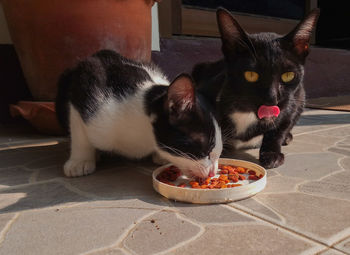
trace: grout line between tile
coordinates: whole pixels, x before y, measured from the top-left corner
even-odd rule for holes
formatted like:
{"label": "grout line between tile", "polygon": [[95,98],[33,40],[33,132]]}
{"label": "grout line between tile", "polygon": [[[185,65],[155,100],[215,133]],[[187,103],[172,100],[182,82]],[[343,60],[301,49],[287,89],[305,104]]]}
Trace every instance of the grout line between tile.
{"label": "grout line between tile", "polygon": [[123,234],[121,234],[117,241],[113,244],[113,247],[119,247],[124,249],[130,253],[133,254],[135,254],[136,253],[128,248],[129,247],[124,246],[124,243],[126,239],[135,229],[139,224],[149,217],[157,213],[162,211],[165,207],[162,209],[156,210],[152,212],[147,214],[135,221],[136,224],[131,224],[128,229],[125,230]]}
{"label": "grout line between tile", "polygon": [[89,198],[96,199],[105,199],[105,198],[98,196],[95,195],[87,192],[82,191],[79,189],[75,187],[69,183],[64,181],[61,177],[57,178],[54,178],[56,182],[60,183],[62,185],[68,190],[79,195]]}
{"label": "grout line between tile", "polygon": [[51,183],[51,182],[55,182],[60,178],[53,178],[53,179],[42,181],[37,182],[33,183],[28,183],[16,185],[2,188],[0,188],[0,192],[5,191],[16,190],[14,189],[29,187],[29,186],[33,186],[37,185]]}
{"label": "grout line between tile", "polygon": [[302,237],[308,240],[316,243],[320,245],[330,247],[329,245],[317,239],[306,235],[295,230],[282,225],[280,223],[274,222],[265,218],[262,217],[250,212],[231,204],[226,206],[231,206],[238,210],[243,212],[253,217],[272,225],[280,227],[282,229],[286,230],[286,231],[294,234],[300,237]]}
{"label": "grout line between tile", "polygon": [[205,231],[205,227],[202,225],[193,221],[177,212],[175,212],[176,217],[177,217],[194,225],[199,227],[199,232],[195,235],[185,241],[178,243],[172,247],[162,251],[154,254],[155,255],[162,255],[173,251],[183,246],[196,240],[201,236],[202,236]]}
{"label": "grout line between tile", "polygon": [[5,240],[6,235],[15,221],[17,220],[20,214],[21,213],[16,213],[12,219],[8,221],[8,222],[4,228],[0,233],[0,249],[2,245],[4,240]]}
{"label": "grout line between tile", "polygon": [[91,250],[81,254],[82,255],[88,255],[92,253],[106,250],[115,248],[122,249],[127,253],[130,254],[136,254],[132,251],[131,251],[122,245],[124,241],[135,228],[137,225],[145,219],[158,212],[162,210],[163,209],[157,209],[159,210],[154,210],[151,212],[137,219],[134,224],[130,224],[128,228],[121,234],[117,240],[110,245],[95,249]]}
{"label": "grout line between tile", "polygon": [[343,238],[339,240],[332,244],[332,246],[334,246],[344,241],[349,238],[350,238],[350,235],[348,235]]}
{"label": "grout line between tile", "polygon": [[321,255],[325,252],[330,250],[333,249],[340,253],[344,255],[349,255],[349,254],[339,250],[332,248],[329,247],[325,248],[326,249],[320,251],[313,255]]}
{"label": "grout line between tile", "polygon": [[317,133],[318,132],[331,130],[344,127],[348,127],[350,126],[349,124],[345,124],[345,125],[338,126],[327,128],[317,130],[309,131],[304,132],[296,134],[293,136],[298,136],[302,135],[307,134]]}

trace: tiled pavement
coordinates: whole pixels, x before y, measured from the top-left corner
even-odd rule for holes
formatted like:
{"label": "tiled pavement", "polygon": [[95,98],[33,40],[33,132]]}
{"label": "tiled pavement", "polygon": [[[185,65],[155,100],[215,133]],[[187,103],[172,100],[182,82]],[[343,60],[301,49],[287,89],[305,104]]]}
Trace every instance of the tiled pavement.
{"label": "tiled pavement", "polygon": [[[155,166],[148,160],[132,162],[119,158],[102,158],[97,172],[90,176],[70,179],[63,176],[61,168],[69,153],[67,139],[37,135],[25,128],[15,127],[0,127],[0,254],[10,255],[15,254],[88,254],[92,255],[115,254],[297,254],[312,254],[333,255],[350,254],[350,113],[318,110],[307,110],[293,131],[295,140],[282,150],[286,153],[286,163],[277,169],[268,170],[267,186],[264,191],[251,198],[233,203],[217,205],[194,205],[170,201],[157,194],[152,188],[151,173]],[[257,149],[234,156],[256,161]]]}

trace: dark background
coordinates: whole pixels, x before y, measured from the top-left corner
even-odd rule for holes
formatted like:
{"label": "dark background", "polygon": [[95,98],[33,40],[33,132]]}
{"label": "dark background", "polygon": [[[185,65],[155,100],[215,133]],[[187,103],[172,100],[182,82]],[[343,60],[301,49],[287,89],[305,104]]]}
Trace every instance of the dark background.
{"label": "dark background", "polygon": [[[305,0],[228,0],[199,0],[195,1],[191,0],[183,0],[182,4],[192,8],[215,9],[220,6],[221,6],[231,11],[237,12],[274,17],[300,20],[304,17],[306,2]],[[350,49],[350,0],[318,0],[318,6],[321,11],[321,13],[316,31],[316,45],[325,47],[336,48]]]}
{"label": "dark background", "polygon": [[275,17],[287,18],[292,19],[300,19],[304,16],[304,12],[305,0],[198,0],[194,1],[188,0],[181,0],[184,5],[202,8],[215,9],[220,6],[221,6],[231,11],[268,16]]}

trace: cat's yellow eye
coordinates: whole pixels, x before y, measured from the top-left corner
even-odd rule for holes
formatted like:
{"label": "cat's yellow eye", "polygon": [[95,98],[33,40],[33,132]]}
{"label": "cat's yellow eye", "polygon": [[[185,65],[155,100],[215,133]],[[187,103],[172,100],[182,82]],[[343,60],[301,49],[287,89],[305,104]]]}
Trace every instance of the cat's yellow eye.
{"label": "cat's yellow eye", "polygon": [[293,72],[286,72],[282,74],[281,77],[282,81],[286,83],[292,81],[294,79],[295,75],[295,73]]}
{"label": "cat's yellow eye", "polygon": [[245,73],[244,71],[244,76],[247,81],[250,82],[256,82],[258,80],[259,76],[259,74],[253,71],[246,71]]}

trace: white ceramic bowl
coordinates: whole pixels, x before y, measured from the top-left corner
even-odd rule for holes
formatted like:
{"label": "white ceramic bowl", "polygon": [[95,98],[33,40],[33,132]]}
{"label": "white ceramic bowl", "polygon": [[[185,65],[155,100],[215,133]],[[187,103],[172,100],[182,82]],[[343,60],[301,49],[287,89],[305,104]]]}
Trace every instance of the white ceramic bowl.
{"label": "white ceramic bowl", "polygon": [[224,158],[219,158],[219,164],[238,166],[244,167],[255,171],[258,175],[263,174],[262,178],[258,180],[251,180],[239,181],[243,185],[234,188],[214,189],[203,189],[183,188],[166,184],[157,180],[156,178],[163,170],[172,164],[168,164],[160,167],[155,170],[152,175],[153,179],[153,186],[156,191],[165,197],[169,199],[191,203],[205,204],[214,203],[225,203],[244,199],[250,197],[263,190],[266,185],[266,170],[262,167],[256,164],[247,161]]}

